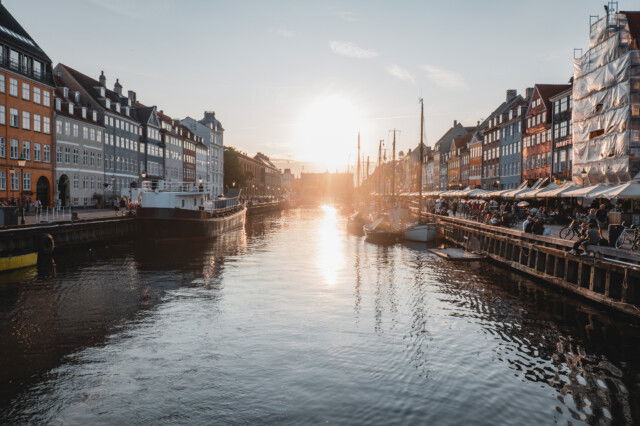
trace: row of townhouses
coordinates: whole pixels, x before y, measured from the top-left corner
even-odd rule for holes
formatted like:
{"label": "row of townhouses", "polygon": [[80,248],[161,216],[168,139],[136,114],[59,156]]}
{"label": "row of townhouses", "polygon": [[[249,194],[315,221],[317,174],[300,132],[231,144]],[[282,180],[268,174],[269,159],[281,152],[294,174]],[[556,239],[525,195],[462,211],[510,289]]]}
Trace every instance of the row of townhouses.
{"label": "row of townhouses", "polygon": [[[620,183],[640,178],[640,12],[619,12],[614,9],[616,3],[610,3],[607,15],[591,22],[588,49],[577,54],[574,63],[574,74],[566,84],[535,84],[519,95],[516,90],[507,90],[503,101],[484,119],[471,126],[465,126],[456,121],[432,147],[425,147],[422,174],[423,189],[440,190],[467,188],[498,189],[516,188],[524,182],[532,183],[541,179],[550,182],[572,181],[577,184]],[[397,176],[407,176],[399,182],[396,191],[417,191],[420,156],[404,155],[394,168]]]}
{"label": "row of townhouses", "polygon": [[177,182],[189,182],[207,189],[212,197],[223,193],[223,127],[213,112],[205,112],[202,119],[171,117],[156,107],[143,104],[132,89],[125,92],[118,78],[109,88],[104,71],[95,79],[63,64],[53,65],[51,60],[4,6],[0,4],[0,201],[39,200],[43,205],[88,206],[130,194],[130,189],[140,186],[142,180],[163,180]]}

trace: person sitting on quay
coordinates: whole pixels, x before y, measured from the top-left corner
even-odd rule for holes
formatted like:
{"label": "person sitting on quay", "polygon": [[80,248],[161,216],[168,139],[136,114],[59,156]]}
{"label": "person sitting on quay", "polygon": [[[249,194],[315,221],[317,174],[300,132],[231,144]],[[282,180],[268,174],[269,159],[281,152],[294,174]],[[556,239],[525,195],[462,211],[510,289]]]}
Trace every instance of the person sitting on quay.
{"label": "person sitting on quay", "polygon": [[[597,224],[593,222],[589,222],[588,229],[585,235],[581,237],[574,243],[573,248],[568,252],[573,255],[580,254],[586,254],[589,245],[596,246],[602,244],[603,239],[599,229],[597,228]],[[583,251],[578,252],[582,246]]]}

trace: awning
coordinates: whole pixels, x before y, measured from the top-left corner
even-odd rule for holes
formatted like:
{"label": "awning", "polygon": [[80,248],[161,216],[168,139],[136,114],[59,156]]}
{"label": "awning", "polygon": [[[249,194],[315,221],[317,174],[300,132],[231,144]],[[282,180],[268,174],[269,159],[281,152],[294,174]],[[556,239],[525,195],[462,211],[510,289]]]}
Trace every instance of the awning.
{"label": "awning", "polygon": [[515,196],[519,199],[530,198],[528,199],[537,198],[539,193],[543,193],[541,192],[549,190],[547,191],[553,190],[559,188],[559,186],[553,183],[550,183],[550,184],[543,188],[531,189],[528,190],[520,193]]}
{"label": "awning", "polygon": [[606,185],[600,184],[590,186],[586,187],[581,187],[581,188],[561,193],[561,196],[567,198],[567,197],[578,198],[594,198],[592,194],[597,194],[605,191],[606,190],[611,189],[611,187]]}
{"label": "awning", "polygon": [[575,190],[581,188],[579,185],[575,185],[571,183],[566,183],[557,188],[547,190],[548,187],[540,191],[537,195],[538,198],[549,198],[561,196],[566,192]]}
{"label": "awning", "polygon": [[623,199],[640,198],[640,183],[634,182],[630,182],[614,187],[601,196],[611,199],[616,198]]}

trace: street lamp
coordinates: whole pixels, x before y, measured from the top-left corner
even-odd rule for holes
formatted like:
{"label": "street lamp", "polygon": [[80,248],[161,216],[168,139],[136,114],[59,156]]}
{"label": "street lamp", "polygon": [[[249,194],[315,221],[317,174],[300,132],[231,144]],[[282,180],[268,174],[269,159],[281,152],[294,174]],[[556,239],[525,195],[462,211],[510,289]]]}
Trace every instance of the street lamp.
{"label": "street lamp", "polygon": [[[25,225],[24,210],[23,194],[24,190],[24,168],[26,164],[26,160],[23,154],[18,160],[18,165],[20,168],[20,173],[21,179],[20,178],[19,183],[22,189],[19,191],[20,197],[21,222],[21,225]],[[21,183],[20,180],[22,181]]]}

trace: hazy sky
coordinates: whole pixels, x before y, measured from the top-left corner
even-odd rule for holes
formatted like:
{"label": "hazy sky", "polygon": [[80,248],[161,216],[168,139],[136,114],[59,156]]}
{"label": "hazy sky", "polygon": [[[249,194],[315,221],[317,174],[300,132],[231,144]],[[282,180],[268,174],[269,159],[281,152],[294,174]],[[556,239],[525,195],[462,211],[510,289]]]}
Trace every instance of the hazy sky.
{"label": "hazy sky", "polygon": [[[425,99],[427,144],[432,145],[456,118],[467,126],[484,117],[504,99],[506,89],[515,88],[519,93],[535,83],[565,83],[572,74],[573,48],[587,45],[589,14],[603,15],[603,0],[506,1],[228,1],[192,0],[6,0],[2,1],[56,63],[62,62],[96,78],[103,68],[110,87],[118,76],[125,90],[136,90],[141,101],[180,118],[189,115],[200,119],[203,110],[214,110],[226,129],[224,142],[251,153],[261,151],[273,156],[319,161],[325,167],[355,161],[356,130],[361,129],[363,150],[374,158],[379,138],[389,140],[389,128],[400,128],[398,147],[404,150],[417,144],[419,137],[419,96]],[[620,10],[639,8],[636,1],[620,0]]]}

